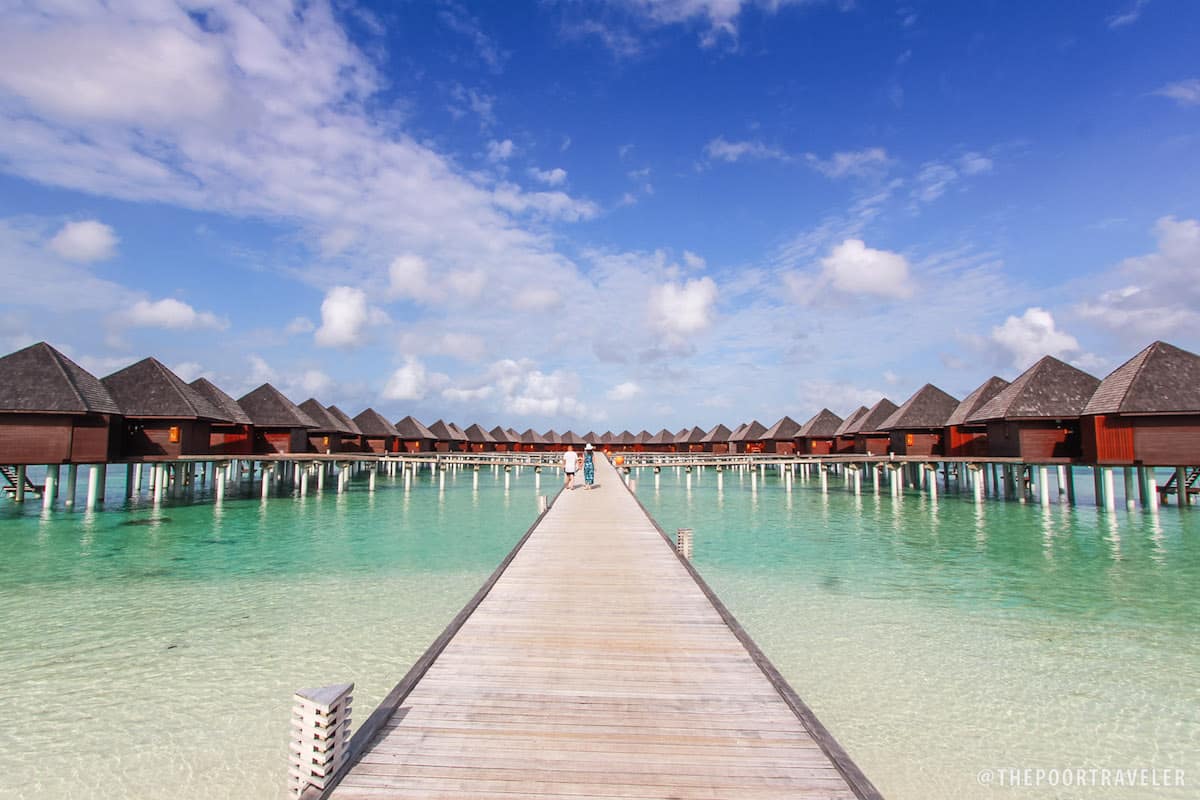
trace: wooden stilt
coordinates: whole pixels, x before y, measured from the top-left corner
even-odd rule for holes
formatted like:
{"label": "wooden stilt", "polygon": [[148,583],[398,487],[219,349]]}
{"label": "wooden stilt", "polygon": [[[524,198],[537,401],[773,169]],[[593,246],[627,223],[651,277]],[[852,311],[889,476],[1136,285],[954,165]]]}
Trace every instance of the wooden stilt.
{"label": "wooden stilt", "polygon": [[1176,470],[1177,503],[1180,509],[1187,509],[1190,505],[1190,499],[1188,491],[1187,478],[1188,471],[1186,467],[1178,466]]}
{"label": "wooden stilt", "polygon": [[127,500],[132,497],[134,492],[134,474],[136,469],[136,465],[131,463],[126,466],[125,496]]}

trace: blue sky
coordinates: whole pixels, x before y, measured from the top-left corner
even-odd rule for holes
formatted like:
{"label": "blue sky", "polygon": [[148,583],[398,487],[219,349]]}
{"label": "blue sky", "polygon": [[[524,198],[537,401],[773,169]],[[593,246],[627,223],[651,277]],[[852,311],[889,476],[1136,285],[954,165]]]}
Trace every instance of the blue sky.
{"label": "blue sky", "polygon": [[205,374],[236,396],[269,379],[298,402],[312,395],[355,413],[370,404],[389,416],[596,431],[805,418],[825,405],[842,414],[885,394],[899,403],[928,380],[961,397],[994,373],[1010,378],[1048,352],[1101,376],[1156,338],[1200,350],[1200,5],[1164,0],[1119,0],[1075,3],[668,0],[291,4],[276,2],[20,4],[6,9],[0,54],[0,351],[46,339],[101,376],[152,354],[189,379]]}

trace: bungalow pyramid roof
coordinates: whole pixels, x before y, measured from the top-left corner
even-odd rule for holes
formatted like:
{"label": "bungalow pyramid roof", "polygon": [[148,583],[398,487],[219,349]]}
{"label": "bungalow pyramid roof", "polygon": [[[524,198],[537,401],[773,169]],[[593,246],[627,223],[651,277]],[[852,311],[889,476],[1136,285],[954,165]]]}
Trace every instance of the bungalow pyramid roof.
{"label": "bungalow pyramid roof", "polygon": [[944,427],[948,418],[958,406],[959,400],[932,384],[927,383],[911,396],[900,407],[881,423],[878,430],[908,429],[931,429]]}
{"label": "bungalow pyramid roof", "polygon": [[0,412],[27,412],[81,414],[120,414],[120,408],[100,380],[44,341],[0,357]]}
{"label": "bungalow pyramid roof", "polygon": [[664,428],[650,438],[644,443],[658,446],[674,444],[675,439],[675,435],[668,430]]}
{"label": "bungalow pyramid roof", "polygon": [[582,437],[585,442],[593,444],[593,445],[600,444],[600,438],[594,431],[590,431]]}
{"label": "bungalow pyramid roof", "polygon": [[622,446],[630,446],[636,444],[636,438],[628,429],[624,430],[618,435],[614,437],[614,444]]}
{"label": "bungalow pyramid roof", "polygon": [[251,419],[236,401],[229,395],[206,378],[201,377],[191,382],[189,386],[221,411],[226,421],[239,425],[252,425]]}
{"label": "bungalow pyramid roof", "polygon": [[318,401],[314,398],[310,398],[299,404],[299,408],[311,418],[318,426],[311,431],[315,433],[352,433]]}
{"label": "bungalow pyramid roof", "polygon": [[702,442],[706,435],[706,431],[698,426],[694,426],[687,434],[687,442],[690,444],[698,444]]}
{"label": "bungalow pyramid roof", "polygon": [[876,433],[881,431],[881,425],[899,409],[892,401],[885,397],[879,401],[864,415],[856,423],[856,429],[852,432],[856,434]]}
{"label": "bungalow pyramid roof", "polygon": [[635,443],[642,444],[648,444],[654,435],[647,430],[644,429],[638,433],[635,438]]}
{"label": "bungalow pyramid roof", "polygon": [[824,408],[804,423],[798,432],[797,437],[807,438],[832,437],[836,435],[838,429],[843,423],[842,418],[826,408]]}
{"label": "bungalow pyramid roof", "polygon": [[327,412],[345,428],[343,432],[357,436],[363,434],[351,417],[335,405],[331,405],[327,407]]}
{"label": "bungalow pyramid roof", "polygon": [[1010,384],[1009,382],[996,376],[988,379],[959,403],[946,422],[946,426],[956,426],[966,424],[968,418]]}
{"label": "bungalow pyramid roof", "polygon": [[395,428],[400,438],[407,441],[420,440],[436,440],[437,438],[432,431],[409,414],[396,423]]}
{"label": "bungalow pyramid roof", "polygon": [[488,433],[496,443],[501,443],[505,444],[512,443],[512,440],[507,432],[500,426],[496,426]]}
{"label": "bungalow pyramid roof", "polygon": [[317,423],[303,411],[269,383],[265,383],[237,400],[256,427],[285,428],[317,428]]}
{"label": "bungalow pyramid roof", "polygon": [[1200,356],[1162,341],[1156,341],[1105,377],[1085,408],[1082,414],[1159,414],[1200,413]]}
{"label": "bungalow pyramid roof", "polygon": [[363,437],[399,437],[399,431],[385,418],[372,408],[367,408],[354,417],[354,421],[362,432]]}
{"label": "bungalow pyramid roof", "polygon": [[602,444],[610,445],[616,443],[616,438],[612,431],[610,430],[601,435],[600,440]]}
{"label": "bungalow pyramid roof", "polygon": [[466,435],[455,430],[453,426],[440,419],[428,427],[428,431],[433,435],[430,437],[440,441],[448,442],[457,441],[466,441]]}
{"label": "bungalow pyramid roof", "polygon": [[447,425],[453,435],[457,437],[456,441],[467,441],[468,439],[464,430],[452,422],[448,422]]}
{"label": "bungalow pyramid roof", "polygon": [[155,358],[146,358],[105,377],[101,381],[125,417],[136,417],[180,419],[201,419],[226,422],[231,421],[223,412]]}
{"label": "bungalow pyramid roof", "polygon": [[685,427],[674,434],[673,442],[677,444],[686,444],[691,431]]}
{"label": "bungalow pyramid roof", "polygon": [[464,432],[468,441],[477,444],[484,444],[495,443],[495,438],[477,423],[469,426]]}
{"label": "bungalow pyramid roof", "polygon": [[800,427],[791,417],[785,415],[765,432],[761,437],[764,440],[776,441],[791,440],[798,434]]}
{"label": "bungalow pyramid roof", "polygon": [[243,409],[257,428],[317,428],[317,423],[279,390],[269,384],[264,384],[257,389],[238,398],[238,404]]}
{"label": "bungalow pyramid roof", "polygon": [[712,443],[727,442],[732,433],[728,427],[722,424],[717,424],[702,437],[701,443],[708,444]]}
{"label": "bungalow pyramid roof", "polygon": [[552,429],[550,429],[542,436],[548,444],[554,445],[563,444],[562,436]]}
{"label": "bungalow pyramid roof", "polygon": [[767,431],[766,427],[756,420],[754,420],[744,425],[730,437],[730,442],[758,441],[764,438],[763,434]]}
{"label": "bungalow pyramid roof", "polygon": [[749,426],[749,423],[742,423],[735,428],[729,435],[727,441],[732,442],[741,441],[741,437]]}
{"label": "bungalow pyramid roof", "polygon": [[848,436],[857,431],[857,425],[860,419],[869,412],[867,406],[861,406],[852,412],[844,419],[835,432],[834,436]]}
{"label": "bungalow pyramid roof", "polygon": [[574,445],[582,445],[586,443],[585,440],[577,435],[572,431],[569,430],[562,435],[562,440],[564,444]]}
{"label": "bungalow pyramid roof", "polygon": [[530,428],[521,434],[520,439],[523,444],[539,444],[544,445],[548,443],[543,436],[531,428]]}
{"label": "bungalow pyramid roof", "polygon": [[1058,419],[1079,417],[1101,383],[1095,377],[1051,356],[1045,356],[1023,373],[976,412],[968,418],[968,423],[1002,419]]}

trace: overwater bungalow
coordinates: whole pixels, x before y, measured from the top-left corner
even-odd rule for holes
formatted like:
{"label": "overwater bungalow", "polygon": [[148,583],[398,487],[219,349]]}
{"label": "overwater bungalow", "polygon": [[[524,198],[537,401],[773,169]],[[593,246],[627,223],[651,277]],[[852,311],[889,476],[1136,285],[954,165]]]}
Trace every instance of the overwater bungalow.
{"label": "overwater bungalow", "polygon": [[752,420],[734,432],[730,437],[730,452],[743,453],[762,453],[765,446],[763,435],[768,431],[766,427],[756,420]]}
{"label": "overwater bungalow", "polygon": [[1081,427],[1083,460],[1089,463],[1102,464],[1165,466],[1196,466],[1200,460],[1200,355],[1157,340],[1112,372],[1102,381],[1082,412]]}
{"label": "overwater bungalow", "polygon": [[599,435],[597,435],[594,431],[590,431],[582,437],[585,443],[589,443],[593,445],[593,448],[599,448],[601,444]]}
{"label": "overwater bungalow", "polygon": [[466,434],[457,431],[449,424],[440,419],[427,428],[434,438],[434,449],[440,453],[460,452],[463,444],[467,442]]}
{"label": "overwater bungalow", "polygon": [[45,342],[40,342],[0,358],[0,465],[104,463],[118,457],[121,425],[120,409],[100,380]]}
{"label": "overwater bungalow", "polygon": [[100,379],[124,417],[119,450],[122,458],[136,461],[148,459],[174,459],[181,456],[209,454],[211,426],[213,422],[232,423],[223,412],[157,359],[146,358]]}
{"label": "overwater bungalow", "polygon": [[910,397],[880,425],[880,430],[889,433],[889,452],[899,455],[927,456],[932,455],[945,455],[944,437],[946,422],[959,404],[959,400],[932,384],[926,384]]}
{"label": "overwater bungalow", "polygon": [[489,435],[493,438],[493,447],[496,452],[506,452],[516,449],[513,445],[509,434],[502,426],[497,426],[489,431]]}
{"label": "overwater bungalow", "polygon": [[[309,452],[325,454],[345,452],[349,449],[358,451],[358,435],[330,413],[327,408],[314,398],[309,398],[298,405],[315,423],[317,427],[307,430]],[[343,446],[343,436],[349,436],[354,445],[352,449]]]}
{"label": "overwater bungalow", "polygon": [[189,383],[190,387],[221,411],[227,421],[215,421],[210,425],[208,453],[215,455],[234,456],[253,454],[253,426],[250,418],[234,399],[206,378],[199,378]]}
{"label": "overwater bungalow", "polygon": [[625,451],[635,450],[636,440],[636,436],[627,429],[614,437],[613,443],[614,449]]}
{"label": "overwater bungalow", "polygon": [[796,435],[796,453],[804,455],[827,455],[835,452],[835,445],[838,429],[843,424],[843,419],[825,407],[801,426]]}
{"label": "overwater bungalow", "polygon": [[686,428],[680,432],[676,439],[676,448],[678,452],[704,452],[704,446],[703,441],[706,435],[706,431],[698,426],[694,426],[690,430]]}
{"label": "overwater bungalow", "polygon": [[647,445],[653,437],[654,435],[647,430],[644,429],[634,436],[633,448],[635,452],[643,452],[647,450]]}
{"label": "overwater bungalow", "polygon": [[348,414],[335,405],[326,406],[327,412],[342,426],[341,445],[343,452],[362,452],[362,432]]}
{"label": "overwater bungalow", "polygon": [[436,436],[425,426],[409,414],[397,422],[394,426],[398,434],[399,452],[416,453],[434,451]]}
{"label": "overwater bungalow", "polygon": [[869,410],[866,406],[860,406],[845,418],[835,433],[834,454],[840,454],[853,453],[855,445],[855,435],[862,420]]}
{"label": "overwater bungalow", "polygon": [[494,437],[480,425],[477,423],[469,426],[464,430],[470,451],[475,453],[492,452],[496,451],[496,447],[497,443]]}
{"label": "overwater bungalow", "polygon": [[362,452],[371,453],[386,453],[399,451],[400,433],[389,421],[372,408],[366,408],[352,419],[362,432]]}
{"label": "overwater bungalow", "polygon": [[613,451],[616,447],[616,436],[611,431],[607,431],[600,436],[600,445],[602,450],[607,451]]}
{"label": "overwater bungalow", "polygon": [[554,429],[550,429],[541,436],[546,441],[545,450],[553,452],[559,452],[565,450],[565,445],[561,435],[557,433]]}
{"label": "overwater bungalow", "polygon": [[548,442],[540,433],[530,428],[520,435],[521,450],[525,452],[545,452],[548,448]]}
{"label": "overwater bungalow", "polygon": [[953,457],[970,457],[987,455],[987,425],[982,423],[971,424],[967,422],[968,418],[1010,384],[1000,377],[992,376],[960,402],[947,420],[944,437],[945,455]]}
{"label": "overwater bungalow", "polygon": [[644,450],[648,452],[665,453],[674,452],[675,434],[664,428],[649,438],[643,445]]}
{"label": "overwater bungalow", "polygon": [[280,454],[303,453],[308,451],[307,430],[317,427],[317,423],[268,382],[236,400],[251,420],[254,428],[253,454]]}
{"label": "overwater bungalow", "polygon": [[858,420],[854,434],[854,452],[869,455],[884,455],[889,452],[890,442],[890,433],[881,429],[882,424],[899,409],[891,400],[885,397],[880,400]]}
{"label": "overwater bungalow", "polygon": [[763,433],[761,438],[762,448],[761,452],[783,455],[793,455],[796,447],[795,437],[800,429],[800,425],[789,416],[785,415]]}
{"label": "overwater bungalow", "polygon": [[1075,459],[1081,455],[1080,416],[1100,384],[1099,379],[1052,356],[1046,356],[1023,373],[967,419],[968,423],[986,423],[988,455],[998,457],[1018,457],[1033,462],[1055,459]]}
{"label": "overwater bungalow", "polygon": [[569,430],[563,434],[563,440],[564,444],[572,446],[577,450],[583,448],[587,443],[585,439]]}
{"label": "overwater bungalow", "polygon": [[717,424],[704,435],[701,440],[702,451],[715,454],[724,454],[728,452],[728,440],[732,433],[730,429],[722,424]]}

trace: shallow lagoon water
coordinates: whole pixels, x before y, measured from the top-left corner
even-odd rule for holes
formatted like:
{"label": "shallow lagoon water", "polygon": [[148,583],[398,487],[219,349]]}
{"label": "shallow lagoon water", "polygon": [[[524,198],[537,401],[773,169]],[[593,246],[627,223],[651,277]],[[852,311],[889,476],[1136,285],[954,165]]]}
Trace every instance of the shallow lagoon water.
{"label": "shallow lagoon water", "polygon": [[[773,475],[753,488],[748,476],[729,472],[719,493],[712,470],[694,474],[690,493],[683,475],[667,469],[655,484],[649,469],[640,474],[639,496],[665,529],[694,528],[697,567],[794,686],[890,800],[941,798],[1191,798],[1200,780],[1200,516],[1164,508],[1158,515],[990,501],[980,511],[966,498],[943,496],[934,509],[926,497],[851,496],[834,480],[829,495],[800,481],[789,494]],[[36,502],[21,510],[1,503],[0,664],[7,682],[0,709],[10,724],[0,732],[0,797],[196,797],[281,798],[283,793],[290,694],[297,688],[354,679],[356,718],[363,719],[469,598],[535,517],[537,489],[528,470],[504,493],[502,474],[450,473],[443,490],[425,474],[406,492],[401,481],[381,479],[374,495],[359,480],[347,495],[228,500],[220,510],[208,503],[123,506],[119,470],[111,471],[106,512],[41,514]],[[1187,785],[1183,789],[983,786],[976,777],[982,770],[1092,768],[1183,769]],[[540,491],[550,494],[557,481],[547,474]]]}

